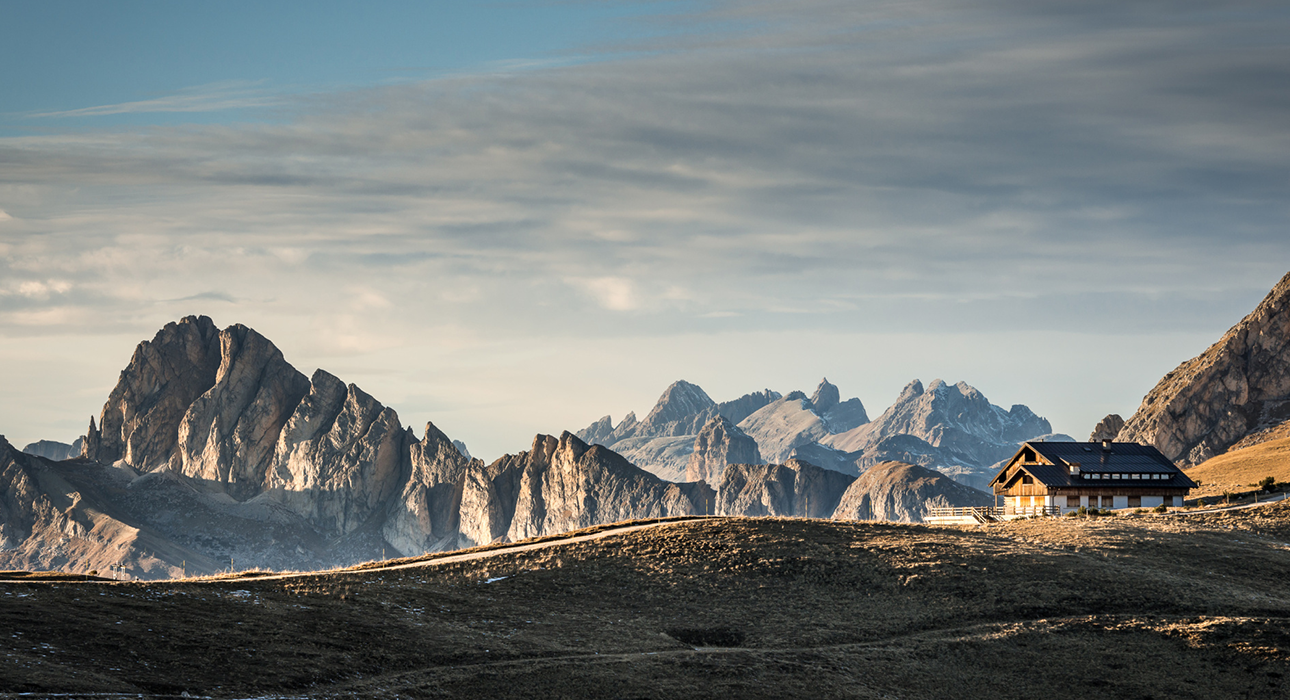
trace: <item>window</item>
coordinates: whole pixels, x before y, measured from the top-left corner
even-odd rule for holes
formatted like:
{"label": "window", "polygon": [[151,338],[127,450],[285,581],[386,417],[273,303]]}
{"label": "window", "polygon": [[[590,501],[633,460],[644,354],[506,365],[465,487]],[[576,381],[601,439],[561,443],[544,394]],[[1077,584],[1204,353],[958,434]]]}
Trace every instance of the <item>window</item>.
{"label": "window", "polygon": [[1022,478],[1022,484],[1033,484],[1034,481],[1031,475],[1025,474]]}
{"label": "window", "polygon": [[1068,495],[1066,498],[1066,507],[1070,508],[1074,508],[1079,507],[1080,503],[1080,496],[1072,496]]}
{"label": "window", "polygon": [[1128,496],[1128,508],[1137,508],[1141,507],[1141,496]]}

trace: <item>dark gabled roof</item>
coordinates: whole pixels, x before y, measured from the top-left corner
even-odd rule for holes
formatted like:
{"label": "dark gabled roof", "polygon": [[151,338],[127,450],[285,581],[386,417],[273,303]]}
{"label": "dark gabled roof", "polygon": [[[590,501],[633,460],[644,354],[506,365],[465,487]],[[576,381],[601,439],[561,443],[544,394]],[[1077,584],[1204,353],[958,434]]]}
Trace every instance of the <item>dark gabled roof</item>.
{"label": "dark gabled roof", "polygon": [[1083,471],[1118,473],[1171,473],[1181,471],[1153,446],[1127,442],[1110,444],[1108,450],[1100,443],[1076,442],[1028,442],[1024,444],[1056,464],[1079,464]]}
{"label": "dark gabled roof", "polygon": [[[1161,488],[1193,488],[1197,485],[1153,446],[1134,443],[1111,443],[1108,450],[1100,443],[1064,442],[1026,442],[1017,453],[1028,447],[1054,464],[1027,464],[1018,466],[1047,487],[1088,487],[1103,486]],[[1085,475],[1098,473],[1115,474],[1169,474],[1168,479],[1093,479]],[[1015,455],[991,481],[993,485],[1016,461]],[[1080,477],[1069,474],[1069,467],[1076,464],[1080,466]]]}

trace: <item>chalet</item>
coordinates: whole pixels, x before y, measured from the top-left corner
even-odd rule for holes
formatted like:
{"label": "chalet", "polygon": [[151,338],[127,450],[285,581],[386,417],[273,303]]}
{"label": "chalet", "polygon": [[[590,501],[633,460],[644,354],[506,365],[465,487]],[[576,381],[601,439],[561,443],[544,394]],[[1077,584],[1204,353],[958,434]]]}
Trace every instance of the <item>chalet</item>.
{"label": "chalet", "polygon": [[1004,516],[1039,515],[1059,515],[1081,507],[1120,509],[1130,508],[1181,507],[1185,496],[1196,484],[1153,446],[1106,440],[1101,443],[1059,442],[1026,442],[989,483],[996,496],[1004,496]]}

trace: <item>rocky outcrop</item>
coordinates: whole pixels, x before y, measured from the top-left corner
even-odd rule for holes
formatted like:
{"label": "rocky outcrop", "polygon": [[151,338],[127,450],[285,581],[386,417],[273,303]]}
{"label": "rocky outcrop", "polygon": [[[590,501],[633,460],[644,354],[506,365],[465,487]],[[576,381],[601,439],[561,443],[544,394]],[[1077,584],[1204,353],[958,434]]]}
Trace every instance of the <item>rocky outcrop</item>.
{"label": "rocky outcrop", "polygon": [[842,402],[838,387],[824,378],[809,400],[812,409],[824,422],[829,433],[838,433],[849,431],[870,421],[864,407],[859,398],[852,398]]}
{"label": "rocky outcrop", "polygon": [[1109,414],[1100,421],[1094,428],[1089,438],[1089,442],[1100,442],[1104,440],[1114,440],[1123,428],[1125,424],[1125,420],[1118,414]]}
{"label": "rocky outcrop", "polygon": [[382,529],[385,539],[405,556],[456,548],[460,532],[467,471],[483,471],[483,462],[472,459],[432,423],[427,423],[423,437],[419,442],[409,436],[409,475]]}
{"label": "rocky outcrop", "polygon": [[766,464],[760,465],[734,464],[727,466],[717,491],[716,515],[754,516],[831,517],[843,494],[856,477],[829,470],[798,460],[790,460],[782,464]]}
{"label": "rocky outcrop", "polygon": [[405,479],[404,464],[408,439],[395,412],[385,407],[353,384],[346,386],[341,380],[322,370],[317,370],[310,382],[308,393],[299,401],[279,433],[265,487],[275,490],[276,498],[321,530],[341,534],[351,533],[384,507]]}
{"label": "rocky outcrop", "polygon": [[690,456],[685,473],[685,481],[694,482],[703,481],[709,484],[719,484],[726,466],[733,463],[754,464],[763,463],[756,442],[725,417],[718,415],[706,424],[695,439],[693,452]]}
{"label": "rocky outcrop", "polygon": [[631,519],[706,514],[713,495],[712,490],[703,484],[678,484],[666,482],[634,466],[604,446],[590,446],[566,431],[559,437],[540,435],[535,440],[531,451],[520,456],[523,468],[513,519],[507,532],[511,541],[581,528],[597,524]]}
{"label": "rocky outcrop", "polygon": [[738,424],[751,414],[782,397],[779,393],[768,389],[756,392],[751,392],[733,400],[716,404],[716,414],[723,416],[733,424]]}
{"label": "rocky outcrop", "polygon": [[1257,307],[1204,352],[1168,373],[1148,394],[1117,436],[1117,440],[1150,443],[1179,465],[1198,464],[1221,453],[1248,435],[1290,420],[1290,274],[1285,275]]}
{"label": "rocky outcrop", "polygon": [[29,444],[22,448],[23,453],[37,456],[54,461],[59,461],[79,457],[84,449],[84,437],[82,436],[70,444],[47,440],[42,440]]}
{"label": "rocky outcrop", "polygon": [[100,415],[97,429],[92,419],[86,438],[84,456],[106,464],[123,459],[138,469],[146,471],[168,465],[174,455],[181,423],[193,402],[214,386],[221,364],[221,335],[209,317],[189,316],[176,323],[169,323],[158,332],[152,341],[140,343],[126,368],[122,372]]}
{"label": "rocky outcrop", "polygon": [[993,505],[993,495],[961,484],[943,474],[915,465],[898,462],[885,462],[870,467],[847,488],[832,516],[834,519],[899,521],[904,522],[923,522],[928,507],[972,507]]}
{"label": "rocky outcrop", "polygon": [[[238,500],[245,500],[264,491],[267,471],[274,460],[279,434],[311,386],[310,381],[286,362],[278,348],[257,332],[239,324],[219,332],[220,361],[213,386],[195,399],[184,414],[178,429],[177,471],[227,493]],[[323,414],[311,417],[314,422],[323,421]],[[126,461],[138,467],[128,456]]]}

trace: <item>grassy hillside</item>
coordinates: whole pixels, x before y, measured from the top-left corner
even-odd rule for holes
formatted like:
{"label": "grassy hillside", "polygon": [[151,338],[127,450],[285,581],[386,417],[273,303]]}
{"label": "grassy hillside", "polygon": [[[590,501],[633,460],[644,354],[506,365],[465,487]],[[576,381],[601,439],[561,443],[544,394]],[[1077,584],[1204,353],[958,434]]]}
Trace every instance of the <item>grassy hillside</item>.
{"label": "grassy hillside", "polygon": [[669,523],[626,532],[601,527],[599,539],[559,538],[529,549],[511,546],[326,573],[145,583],[9,581],[0,583],[0,690],[41,694],[103,692],[241,697],[582,697],[1028,698],[1070,693],[1139,698],[1286,697],[1290,681],[1290,503],[1254,510],[1187,518],[1146,516],[1028,521],[964,529],[822,520],[721,518]]}
{"label": "grassy hillside", "polygon": [[1224,488],[1247,487],[1257,483],[1267,476],[1272,476],[1279,482],[1290,482],[1290,438],[1281,438],[1225,453],[1187,470],[1188,475],[1202,483],[1204,491],[1201,495],[1214,491],[1221,492]]}

